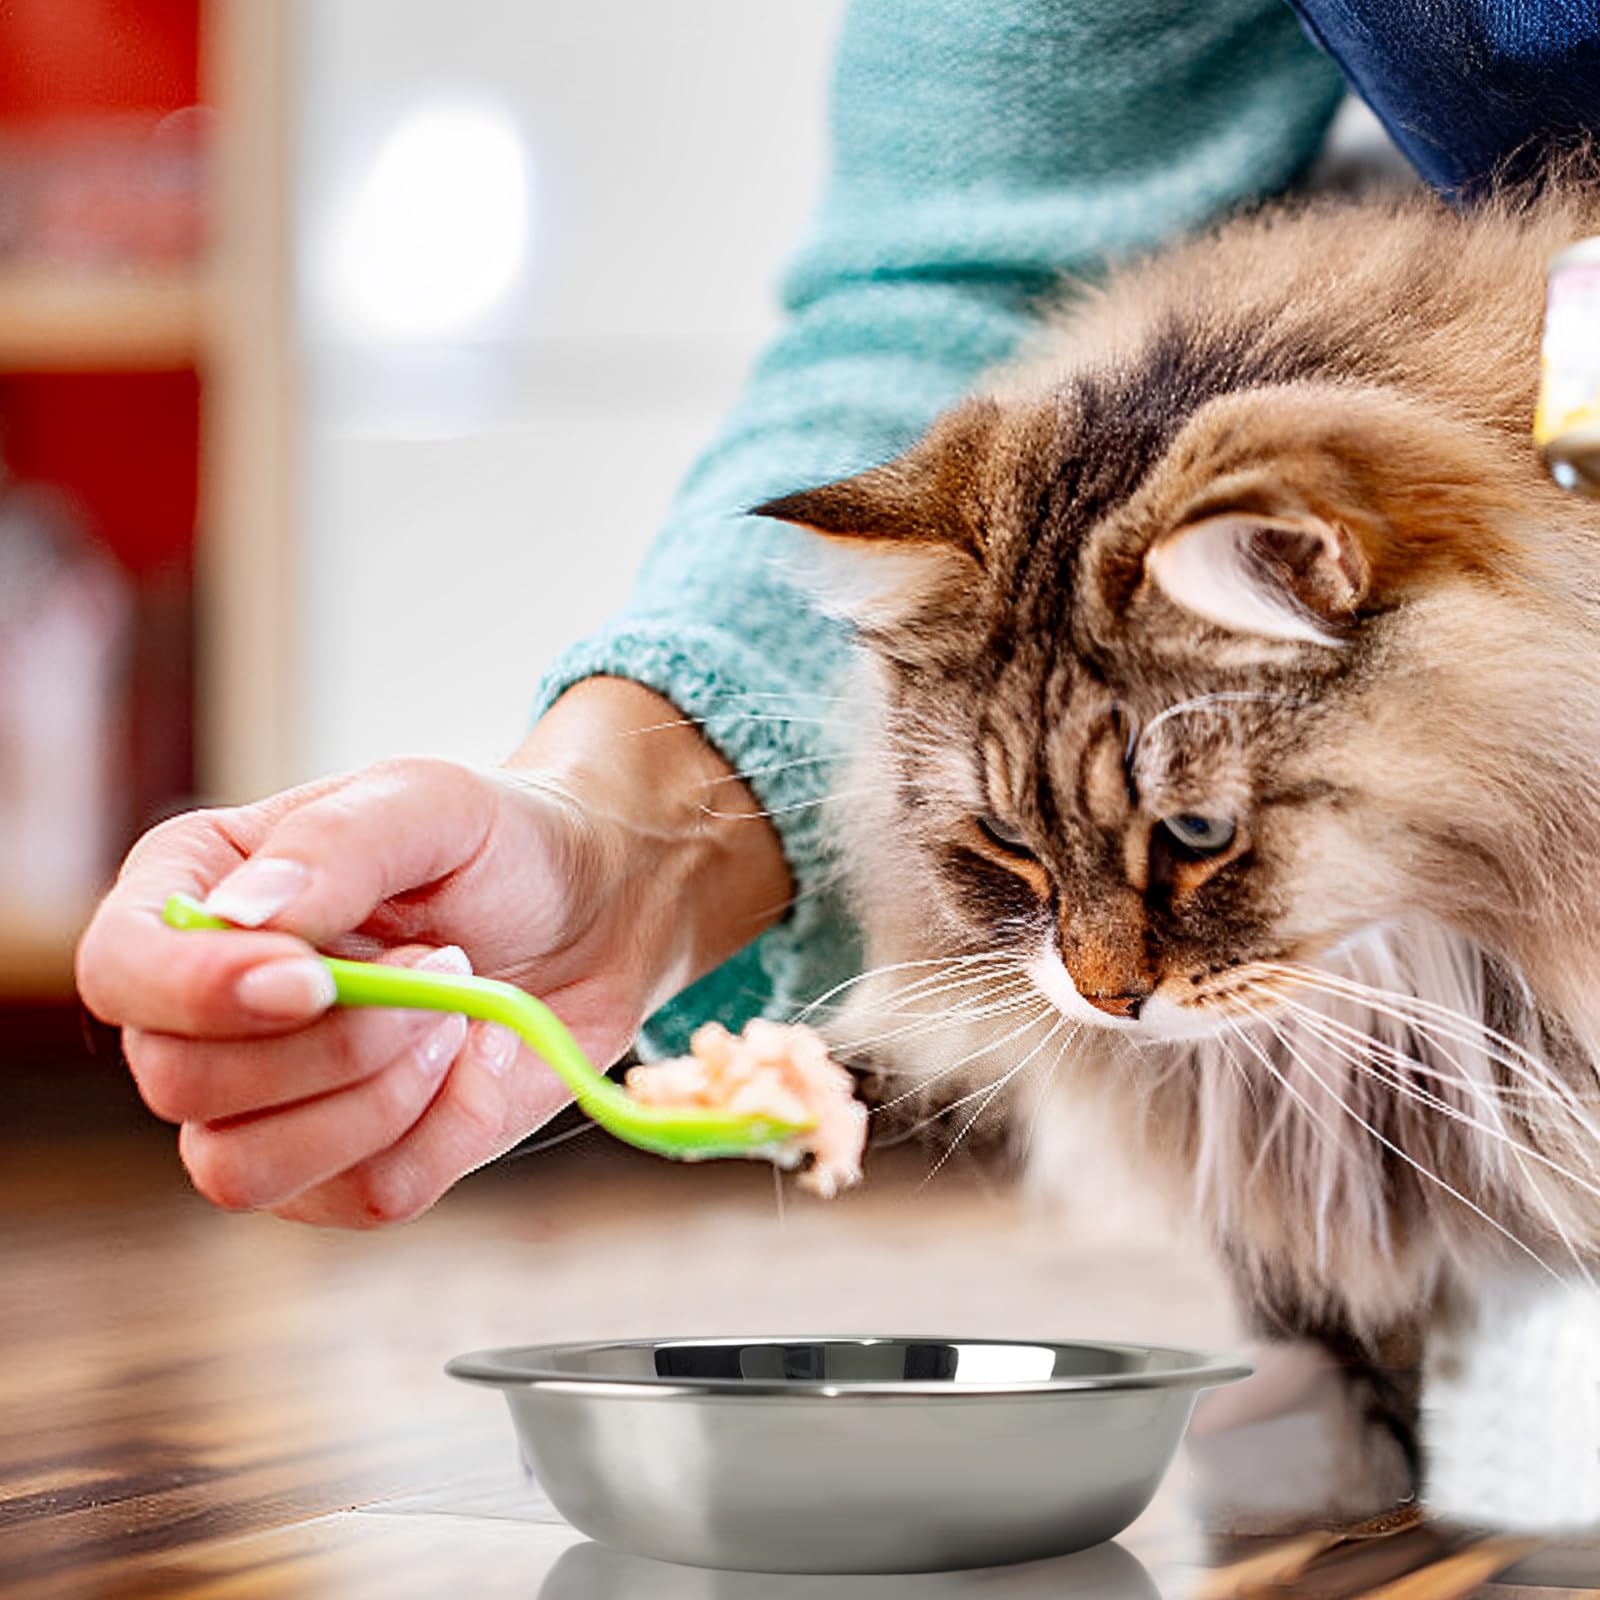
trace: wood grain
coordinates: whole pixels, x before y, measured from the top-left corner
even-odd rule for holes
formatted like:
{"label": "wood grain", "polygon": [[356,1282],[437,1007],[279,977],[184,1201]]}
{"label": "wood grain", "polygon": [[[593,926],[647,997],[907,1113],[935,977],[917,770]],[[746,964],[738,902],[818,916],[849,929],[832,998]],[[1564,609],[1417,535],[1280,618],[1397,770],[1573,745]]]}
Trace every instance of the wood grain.
{"label": "wood grain", "polygon": [[[1209,1271],[1161,1247],[1090,1241],[956,1172],[922,1190],[922,1169],[886,1161],[863,1191],[831,1206],[792,1200],[779,1220],[769,1173],[741,1165],[673,1170],[592,1138],[471,1180],[423,1221],[395,1232],[341,1236],[212,1210],[186,1191],[165,1132],[0,1146],[0,1592],[10,1600],[136,1600],[163,1595],[199,1600],[538,1595],[555,1561],[582,1542],[523,1479],[500,1403],[442,1377],[443,1360],[470,1347],[548,1339],[808,1327],[1145,1337],[1227,1343],[1227,1308]],[[1125,1541],[1167,1595],[1188,1594],[1203,1575],[1204,1551],[1185,1519],[1176,1476]],[[717,1579],[717,1588],[672,1590],[750,1600],[781,1592],[756,1580]],[[856,1600],[848,1585],[813,1585],[812,1599]],[[1075,1592],[1044,1573],[1040,1596]],[[1025,1575],[995,1595],[1031,1596]]]}

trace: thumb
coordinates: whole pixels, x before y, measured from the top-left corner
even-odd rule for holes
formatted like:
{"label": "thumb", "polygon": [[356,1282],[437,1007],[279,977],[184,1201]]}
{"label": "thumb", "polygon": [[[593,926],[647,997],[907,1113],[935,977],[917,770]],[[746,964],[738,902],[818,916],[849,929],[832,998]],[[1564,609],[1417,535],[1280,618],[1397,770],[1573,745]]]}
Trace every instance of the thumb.
{"label": "thumb", "polygon": [[273,927],[296,933],[316,946],[362,924],[387,899],[436,881],[461,868],[486,846],[496,810],[486,786],[469,769],[441,760],[407,759],[382,763],[285,815],[258,841],[252,855],[212,889],[205,902],[208,911],[246,928]]}

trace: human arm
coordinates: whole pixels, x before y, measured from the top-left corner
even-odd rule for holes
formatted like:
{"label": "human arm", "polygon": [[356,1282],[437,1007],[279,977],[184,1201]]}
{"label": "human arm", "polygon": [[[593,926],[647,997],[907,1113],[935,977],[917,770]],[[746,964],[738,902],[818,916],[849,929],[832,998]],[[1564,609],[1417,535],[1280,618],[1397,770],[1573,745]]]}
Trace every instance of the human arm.
{"label": "human arm", "polygon": [[696,722],[748,782],[777,830],[797,888],[793,908],[759,940],[651,1021],[646,1053],[678,1051],[699,1020],[788,1013],[845,975],[856,955],[839,899],[824,794],[838,783],[850,709],[838,701],[848,645],[792,580],[804,557],[804,535],[740,513],[777,494],[846,475],[895,454],[1029,331],[1039,299],[1066,275],[1091,276],[1105,257],[1140,250],[1287,184],[1315,153],[1343,89],[1336,70],[1307,43],[1281,0],[1212,0],[1202,7],[1144,0],[857,0],[847,14],[832,94],[832,171],[816,222],[784,279],[785,327],[759,360],[743,397],[685,482],[626,606],[606,629],[558,659],[543,683],[541,707],[592,671],[646,682]]}

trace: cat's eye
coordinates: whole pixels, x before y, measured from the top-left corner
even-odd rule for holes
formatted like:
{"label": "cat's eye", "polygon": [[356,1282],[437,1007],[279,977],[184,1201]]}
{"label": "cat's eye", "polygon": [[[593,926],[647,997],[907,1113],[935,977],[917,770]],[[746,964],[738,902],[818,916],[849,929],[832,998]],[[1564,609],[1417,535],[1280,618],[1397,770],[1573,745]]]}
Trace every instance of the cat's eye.
{"label": "cat's eye", "polygon": [[1232,844],[1236,835],[1236,826],[1231,819],[1194,813],[1181,813],[1161,819],[1161,825],[1184,850],[1195,856],[1210,856],[1219,854]]}
{"label": "cat's eye", "polygon": [[993,813],[981,813],[976,819],[980,829],[993,844],[1010,854],[1031,858],[1034,854],[1022,832],[1012,824]]}

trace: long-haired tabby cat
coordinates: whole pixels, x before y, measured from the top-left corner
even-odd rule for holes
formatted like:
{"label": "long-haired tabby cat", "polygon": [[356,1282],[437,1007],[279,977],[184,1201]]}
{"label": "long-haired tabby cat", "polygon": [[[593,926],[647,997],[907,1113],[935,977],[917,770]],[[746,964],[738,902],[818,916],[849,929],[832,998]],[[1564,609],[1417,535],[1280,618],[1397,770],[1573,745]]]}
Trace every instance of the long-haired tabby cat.
{"label": "long-haired tabby cat", "polygon": [[[855,885],[873,967],[838,1031],[880,1036],[869,1063],[923,1115],[948,1104],[1022,1132],[1039,1116],[1117,1129],[1132,1165],[1205,1221],[1260,1329],[1325,1341],[1366,1373],[1386,1423],[1412,1453],[1415,1394],[1387,1368],[1447,1316],[1520,1277],[1585,1276],[1600,1251],[1600,510],[1553,486],[1530,441],[1546,263],[1562,245],[1600,229],[1600,195],[1580,181],[1461,212],[1427,199],[1321,203],[1265,212],[1117,274],[1053,321],[1041,347],[889,465],[760,508],[833,537],[839,608],[855,620],[875,709],[850,791]],[[936,1005],[940,1025],[904,1024]]]}

